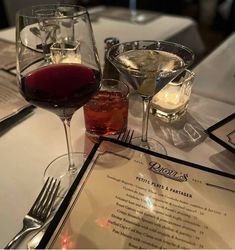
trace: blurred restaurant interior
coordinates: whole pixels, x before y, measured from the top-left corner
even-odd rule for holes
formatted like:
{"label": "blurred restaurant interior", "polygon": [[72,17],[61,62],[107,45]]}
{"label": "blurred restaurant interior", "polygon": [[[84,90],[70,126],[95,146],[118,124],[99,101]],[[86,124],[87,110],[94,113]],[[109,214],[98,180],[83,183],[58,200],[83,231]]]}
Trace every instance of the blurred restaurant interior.
{"label": "blurred restaurant interior", "polygon": [[[65,0],[59,2],[65,3],[78,4],[88,8],[100,5],[108,6],[123,7],[129,8],[131,3],[134,2],[137,10],[148,10],[166,14],[184,16],[191,18],[197,23],[199,32],[205,45],[206,50],[200,60],[203,58],[219,45],[230,34],[234,31],[235,27],[234,17],[235,17],[235,0],[167,0],[158,0],[154,1],[148,0],[139,0],[135,1],[121,0]],[[57,0],[23,0],[19,1],[11,0],[0,0],[0,30],[15,25],[15,14],[17,10],[27,5],[58,2]],[[198,63],[197,59],[196,63]]]}

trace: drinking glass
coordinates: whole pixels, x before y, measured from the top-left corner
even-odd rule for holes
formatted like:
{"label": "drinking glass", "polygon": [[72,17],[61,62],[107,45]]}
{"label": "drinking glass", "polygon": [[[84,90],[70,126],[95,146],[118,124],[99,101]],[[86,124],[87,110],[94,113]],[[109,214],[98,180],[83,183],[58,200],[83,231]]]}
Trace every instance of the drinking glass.
{"label": "drinking glass", "polygon": [[74,112],[85,104],[98,91],[100,86],[101,70],[96,47],[94,40],[93,33],[87,10],[81,6],[62,4],[48,4],[28,7],[18,11],[17,16],[16,36],[17,50],[17,76],[21,93],[26,100],[34,105],[52,112],[58,116],[64,125],[68,153],[57,158],[51,162],[45,171],[45,176],[53,176],[61,178],[64,185],[69,185],[73,179],[84,159],[83,153],[74,153],[72,149],[70,134],[70,123]]}
{"label": "drinking glass", "polygon": [[146,148],[160,153],[167,154],[164,146],[152,138],[148,138],[147,134],[148,130],[148,121],[150,105],[150,102],[153,96],[158,92],[168,83],[178,75],[185,69],[191,65],[194,59],[194,53],[188,48],[179,44],[165,41],[143,40],[138,41],[124,42],[111,47],[107,54],[107,57],[119,71],[128,84],[130,84],[138,94],[142,97],[143,103],[143,110],[142,133],[141,137],[133,138],[132,143],[141,147]]}
{"label": "drinking glass", "polygon": [[131,19],[135,20],[136,16],[136,8],[137,2],[136,4],[137,0],[129,0],[129,8],[131,12]]}
{"label": "drinking glass", "polygon": [[127,129],[128,117],[128,101],[129,87],[125,83],[115,79],[101,79],[101,87],[97,94],[91,98],[89,102],[84,105],[84,116],[86,131],[89,137],[94,138],[101,136],[109,136],[116,135],[122,133]]}

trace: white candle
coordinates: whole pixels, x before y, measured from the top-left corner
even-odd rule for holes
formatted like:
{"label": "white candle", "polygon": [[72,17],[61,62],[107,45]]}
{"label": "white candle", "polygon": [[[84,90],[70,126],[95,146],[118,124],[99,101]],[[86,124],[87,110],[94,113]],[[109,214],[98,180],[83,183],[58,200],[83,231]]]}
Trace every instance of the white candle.
{"label": "white candle", "polygon": [[79,42],[75,42],[67,45],[71,45],[68,47],[64,46],[67,44],[60,43],[56,43],[52,45],[50,49],[52,62],[55,63],[81,63],[81,58]]}
{"label": "white candle", "polygon": [[165,87],[158,93],[153,97],[152,101],[153,105],[156,109],[160,109],[161,111],[168,112],[174,112],[187,104],[188,100],[187,96],[184,93],[184,86],[175,84],[174,83],[170,83]]}
{"label": "white candle", "polygon": [[152,108],[152,114],[160,118],[160,119],[168,122],[177,120],[184,115],[187,109],[188,103],[190,98],[192,86],[194,78],[194,72],[187,70],[183,74],[179,79],[179,77],[175,80],[169,83],[158,93],[152,98],[151,106]]}
{"label": "white candle", "polygon": [[81,56],[77,54],[69,54],[62,56],[58,54],[52,57],[52,61],[55,63],[79,63],[80,65],[81,61]]}

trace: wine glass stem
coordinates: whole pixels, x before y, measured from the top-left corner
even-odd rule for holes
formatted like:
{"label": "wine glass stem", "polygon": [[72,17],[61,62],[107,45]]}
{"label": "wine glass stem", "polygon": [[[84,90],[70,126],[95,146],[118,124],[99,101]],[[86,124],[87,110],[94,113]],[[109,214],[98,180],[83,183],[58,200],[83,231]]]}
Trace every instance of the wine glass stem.
{"label": "wine glass stem", "polygon": [[141,141],[147,143],[147,140],[148,126],[149,111],[150,107],[150,98],[148,97],[142,97],[143,103],[143,113],[142,128],[142,132]]}
{"label": "wine glass stem", "polygon": [[136,0],[129,0],[129,9],[130,7],[132,17],[135,17],[136,15]]}
{"label": "wine glass stem", "polygon": [[63,120],[62,121],[64,126],[66,139],[68,154],[68,160],[69,164],[68,171],[72,173],[75,172],[76,172],[76,168],[74,162],[72,152],[73,154],[71,139],[70,124],[70,120],[65,119]]}

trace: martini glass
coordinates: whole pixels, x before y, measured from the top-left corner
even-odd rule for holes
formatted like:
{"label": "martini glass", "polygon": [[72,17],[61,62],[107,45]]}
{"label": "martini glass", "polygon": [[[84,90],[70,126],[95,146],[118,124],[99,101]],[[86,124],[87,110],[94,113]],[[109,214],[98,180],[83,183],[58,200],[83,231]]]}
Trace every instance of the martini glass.
{"label": "martini glass", "polygon": [[64,126],[67,149],[67,154],[58,157],[49,164],[45,171],[45,177],[52,176],[61,179],[61,185],[64,189],[68,188],[85,160],[85,155],[82,153],[75,153],[72,148],[70,133],[70,124],[73,114],[89,100],[100,88],[101,69],[95,44],[92,28],[87,10],[81,6],[64,4],[46,4],[27,7],[18,11],[17,16],[16,34],[17,54],[17,75],[20,91],[23,97],[30,103],[36,106],[50,111],[59,117]]}
{"label": "martini glass", "polygon": [[112,46],[108,52],[107,57],[110,61],[115,66],[122,76],[133,89],[142,97],[143,103],[142,135],[133,139],[131,143],[144,148],[146,148],[159,153],[166,154],[164,146],[154,139],[147,136],[148,132],[148,121],[150,105],[150,102],[153,96],[158,92],[167,84],[193,63],[194,59],[194,53],[188,48],[182,45],[175,43],[163,41],[143,40],[135,41],[122,43]]}

